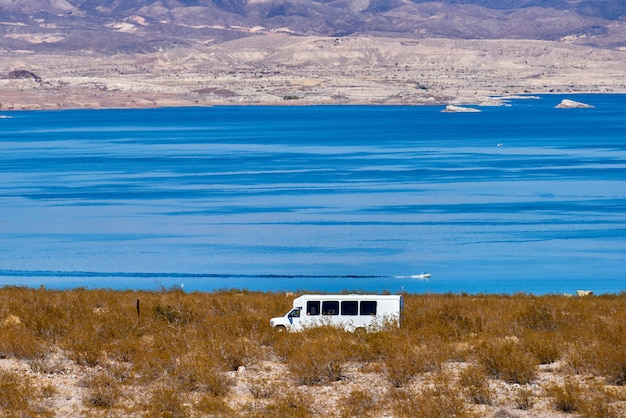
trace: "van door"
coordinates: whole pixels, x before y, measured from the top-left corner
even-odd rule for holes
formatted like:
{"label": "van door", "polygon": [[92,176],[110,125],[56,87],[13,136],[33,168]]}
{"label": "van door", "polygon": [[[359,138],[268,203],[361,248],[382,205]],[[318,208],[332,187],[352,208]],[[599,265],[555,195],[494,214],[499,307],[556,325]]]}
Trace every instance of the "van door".
{"label": "van door", "polygon": [[287,316],[290,324],[291,324],[292,328],[299,329],[300,329],[302,325],[301,322],[301,307],[298,307],[294,308],[289,312]]}

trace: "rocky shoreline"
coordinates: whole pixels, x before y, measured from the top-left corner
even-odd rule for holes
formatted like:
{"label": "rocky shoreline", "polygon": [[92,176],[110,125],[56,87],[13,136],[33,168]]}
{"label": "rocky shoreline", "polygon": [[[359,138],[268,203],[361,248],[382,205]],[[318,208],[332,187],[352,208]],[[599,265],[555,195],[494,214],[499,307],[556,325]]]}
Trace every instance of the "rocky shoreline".
{"label": "rocky shoreline", "polygon": [[[176,49],[149,54],[108,56],[95,54],[67,55],[0,52],[0,110],[88,108],[128,108],[229,105],[302,105],[325,104],[426,105],[501,105],[502,101],[492,97],[525,94],[626,93],[626,51],[581,47],[560,42],[503,40],[463,40],[429,39],[407,42],[401,39],[375,38],[264,37],[247,38],[215,45]],[[8,75],[23,74],[22,78]]]}

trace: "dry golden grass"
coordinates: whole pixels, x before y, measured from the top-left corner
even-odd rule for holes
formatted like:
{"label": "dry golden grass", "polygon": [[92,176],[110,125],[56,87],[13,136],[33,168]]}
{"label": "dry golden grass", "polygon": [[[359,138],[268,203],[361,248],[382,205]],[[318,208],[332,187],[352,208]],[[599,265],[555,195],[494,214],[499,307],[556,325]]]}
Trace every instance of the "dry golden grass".
{"label": "dry golden grass", "polygon": [[378,333],[353,334],[325,326],[298,333],[280,333],[269,328],[269,319],[289,311],[293,299],[282,294],[234,291],[207,293],[185,293],[179,290],[148,291],[70,290],[64,291],[8,287],[0,289],[0,416],[201,416],[300,417],[326,415],[339,417],[422,416],[559,416],[570,413],[585,417],[625,417],[626,403],[626,294],[582,297],[515,295],[405,295],[405,310],[401,328],[390,327]]}

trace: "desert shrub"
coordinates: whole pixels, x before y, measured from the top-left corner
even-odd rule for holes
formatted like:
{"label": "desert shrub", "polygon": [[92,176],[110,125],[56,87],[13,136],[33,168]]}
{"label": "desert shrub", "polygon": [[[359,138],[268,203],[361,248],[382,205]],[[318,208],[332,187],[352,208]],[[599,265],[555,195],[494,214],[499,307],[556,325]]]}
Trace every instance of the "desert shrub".
{"label": "desert shrub", "polygon": [[449,298],[445,304],[432,314],[437,322],[439,329],[438,333],[444,337],[448,337],[459,338],[474,333],[479,333],[482,329],[482,318],[477,316],[468,309],[469,305],[468,300],[462,300],[459,298]]}
{"label": "desert shrub", "polygon": [[87,390],[87,392],[83,400],[86,405],[101,408],[111,408],[116,405],[122,393],[122,389],[120,383],[112,377],[103,373],[98,373],[85,378],[82,383]]}
{"label": "desert shrub", "polygon": [[527,388],[519,388],[515,394],[514,401],[517,409],[524,410],[531,410],[535,403],[533,391]]}
{"label": "desert shrub", "polygon": [[574,341],[569,346],[564,356],[564,369],[571,373],[576,374],[583,373],[591,370],[591,366],[594,362],[594,360],[588,344],[580,341]]}
{"label": "desert shrub", "polygon": [[53,384],[49,382],[44,382],[46,383],[41,384],[39,388],[41,393],[42,398],[50,398],[53,396],[58,394],[59,392],[58,388]]}
{"label": "desert shrub", "polygon": [[52,416],[53,414],[42,406],[42,393],[32,382],[30,378],[21,375],[15,372],[0,369],[0,413],[4,416],[27,417],[35,417]]}
{"label": "desert shrub", "polygon": [[374,409],[376,405],[376,401],[369,392],[362,390],[353,390],[350,394],[343,399],[340,403],[343,407],[341,413],[342,418],[357,417],[366,417],[370,416],[374,413]]}
{"label": "desert shrub", "polygon": [[553,398],[553,405],[556,410],[568,413],[576,412],[583,418],[593,418],[597,417],[610,418],[617,418],[621,416],[617,408],[612,402],[616,400],[616,396],[602,385],[595,381],[589,382],[585,385],[577,381],[570,377],[567,377],[562,384],[550,384],[545,387],[546,393]]}
{"label": "desert shrub", "polygon": [[441,376],[438,380],[420,390],[401,388],[393,389],[390,393],[391,403],[393,408],[394,416],[402,417],[438,418],[443,417],[471,417],[472,413],[467,408],[458,388],[450,382],[446,376]]}
{"label": "desert shrub", "polygon": [[597,344],[585,346],[586,357],[592,366],[595,373],[606,378],[608,383],[614,385],[626,385],[626,344],[624,344],[624,335],[626,335],[626,324],[620,324],[615,326],[610,335],[604,335],[602,339]]}
{"label": "desert shrub", "polygon": [[528,330],[523,335],[523,344],[524,350],[530,353],[537,359],[540,364],[549,364],[555,362],[561,357],[562,351],[562,342],[558,335],[552,332],[540,331],[536,331]]}
{"label": "desert shrub", "polygon": [[116,338],[109,341],[104,348],[106,349],[108,359],[119,363],[132,364],[137,358],[142,356],[144,349],[143,341],[151,339],[148,337],[144,338],[136,335],[127,335]]}
{"label": "desert shrub", "polygon": [[226,417],[224,418],[232,417],[237,415],[229,405],[225,402],[224,398],[218,397],[213,396],[209,394],[204,394],[194,405],[194,410],[204,416],[219,417]]}
{"label": "desert shrub", "polygon": [[600,349],[602,354],[600,358],[598,359],[600,363],[598,366],[599,371],[606,377],[608,384],[621,385],[626,385],[626,348],[622,340],[622,343],[608,346]]}
{"label": "desert shrub", "polygon": [[343,348],[346,352],[346,356],[349,360],[357,362],[370,362],[380,360],[388,349],[390,339],[395,337],[397,333],[397,329],[389,328],[383,328],[383,330],[378,332],[372,332],[356,331],[353,333],[345,333],[342,337]]}
{"label": "desert shrub", "polygon": [[55,342],[66,335],[72,321],[71,313],[70,309],[61,302],[54,300],[58,298],[47,298],[42,295],[36,295],[32,300],[27,302],[31,307],[30,315],[24,317],[24,322],[34,333],[38,337]]}
{"label": "desert shrub", "polygon": [[184,306],[180,305],[166,305],[156,304],[153,308],[153,312],[156,317],[165,321],[172,325],[181,326],[189,324],[192,320],[194,315],[191,310]]}
{"label": "desert shrub", "polygon": [[54,359],[49,356],[39,357],[41,358],[32,359],[27,362],[30,368],[33,372],[41,374],[50,375],[57,374],[65,371],[65,366],[60,360]]}
{"label": "desert shrub", "polygon": [[55,302],[65,307],[63,312],[67,312],[66,324],[61,336],[57,338],[56,342],[59,347],[65,350],[68,357],[79,364],[92,367],[105,361],[104,353],[119,341],[128,335],[137,318],[134,303],[129,293],[125,292],[116,293],[103,291],[89,291],[78,289],[70,291],[53,293]]}
{"label": "desert shrub", "polygon": [[188,355],[179,360],[179,364],[169,372],[173,379],[175,379],[178,388],[182,390],[204,392],[216,397],[223,396],[227,393],[233,383],[232,379],[225,375],[220,367],[209,354],[201,352],[196,352]]}
{"label": "desert shrub", "polygon": [[609,384],[618,385],[624,385],[626,382],[626,348],[623,342],[611,341],[594,341],[585,343],[579,342],[572,344],[565,358],[565,367],[570,371],[577,374],[588,373],[604,377]]}
{"label": "desert shrub", "polygon": [[267,379],[256,379],[250,383],[248,388],[253,397],[257,399],[266,399],[270,398],[274,396],[276,392],[276,383]]}
{"label": "desert shrub", "polygon": [[325,384],[340,380],[343,376],[344,363],[350,358],[350,353],[346,348],[345,344],[348,333],[339,329],[324,326],[308,329],[296,335],[285,335],[285,340],[289,344],[282,347],[287,358],[287,364],[291,375],[298,384],[308,385]]}
{"label": "desert shrub", "polygon": [[524,349],[517,339],[513,338],[505,338],[486,342],[481,345],[478,351],[477,358],[478,362],[490,376],[511,383],[526,384],[531,382],[537,377],[537,359]]}
{"label": "desert shrub", "polygon": [[17,316],[12,315],[0,320],[0,357],[13,357],[25,359],[37,359],[42,357],[45,353],[47,349],[47,344],[43,338],[37,336],[29,329],[25,327]]}
{"label": "desert shrub", "polygon": [[623,412],[621,408],[611,403],[611,397],[604,392],[591,391],[591,392],[584,401],[578,405],[578,412],[581,418],[595,418],[599,417],[606,418],[623,418]]}
{"label": "desert shrub", "polygon": [[387,378],[392,385],[398,388],[404,386],[421,373],[438,370],[441,364],[436,347],[419,346],[415,346],[410,339],[403,337],[388,340],[386,351],[383,358],[387,374]]}
{"label": "desert shrub", "polygon": [[483,368],[474,365],[470,365],[461,372],[459,378],[459,384],[463,391],[473,403],[491,405],[495,397],[495,393],[489,384],[489,380]]}
{"label": "desert shrub", "polygon": [[417,338],[417,343],[435,339],[441,339],[452,342],[468,335],[480,332],[483,328],[484,322],[482,312],[476,309],[471,299],[464,296],[455,296],[449,294],[445,295],[423,295],[418,299],[411,295],[405,295],[405,313],[402,328]]}
{"label": "desert shrub", "polygon": [[0,369],[0,410],[11,411],[29,410],[29,406],[30,397],[34,395],[35,389],[31,382],[28,378],[21,376],[17,373]]}
{"label": "desert shrub", "polygon": [[460,341],[450,344],[440,345],[439,347],[443,346],[447,353],[446,357],[448,361],[457,362],[467,362],[471,361],[474,350],[474,346],[477,342],[473,339],[469,339],[465,341]]}
{"label": "desert shrub", "polygon": [[113,361],[108,361],[110,362],[103,363],[100,367],[103,373],[105,373],[121,383],[130,383],[132,376],[132,365],[128,363],[119,362]]}
{"label": "desert shrub", "polygon": [[180,359],[185,356],[188,348],[183,335],[176,333],[174,329],[165,326],[165,329],[153,329],[154,334],[147,334],[142,336],[139,342],[142,348],[132,359],[132,368],[131,373],[133,382],[139,384],[148,385],[159,380],[164,375],[169,375],[175,370]]}
{"label": "desert shrub", "polygon": [[156,385],[151,391],[148,402],[142,405],[142,409],[145,417],[153,417],[182,418],[190,416],[189,408],[185,404],[186,398],[183,393],[174,382],[165,381]]}
{"label": "desert shrub", "polygon": [[68,339],[64,346],[67,352],[68,357],[77,363],[77,364],[92,367],[96,366],[103,358],[103,342],[99,337],[95,331],[89,332],[92,330],[83,330],[83,332],[75,333],[75,337],[71,339]]}
{"label": "desert shrub", "polygon": [[256,406],[244,415],[255,418],[305,418],[313,416],[313,402],[315,401],[303,393],[291,390],[287,390],[280,395],[274,402],[261,406]]}
{"label": "desert shrub", "polygon": [[216,344],[214,348],[226,369],[232,371],[236,371],[239,367],[247,365],[248,361],[251,357],[251,353],[255,352],[249,340],[245,338],[240,338],[236,340],[231,340],[227,339],[224,341],[219,341],[219,345]]}
{"label": "desert shrub", "polygon": [[298,384],[308,385],[325,384],[340,380],[343,375],[343,359],[339,353],[335,352],[332,349],[320,347],[307,348],[291,353],[288,362],[289,370],[292,376]]}
{"label": "desert shrub", "polygon": [[519,323],[528,329],[538,331],[553,331],[557,330],[559,326],[554,308],[549,305],[545,298],[540,301],[536,301],[525,307],[519,315]]}

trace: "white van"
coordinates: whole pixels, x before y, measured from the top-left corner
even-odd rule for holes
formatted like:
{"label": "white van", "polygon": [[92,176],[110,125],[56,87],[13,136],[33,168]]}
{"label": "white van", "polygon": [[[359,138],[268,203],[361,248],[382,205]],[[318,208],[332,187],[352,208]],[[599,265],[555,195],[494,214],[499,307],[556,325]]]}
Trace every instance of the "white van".
{"label": "white van", "polygon": [[343,328],[350,332],[359,329],[374,331],[387,324],[393,324],[400,326],[401,315],[403,308],[403,295],[368,295],[350,294],[324,295],[306,294],[294,299],[292,308],[285,316],[272,318],[270,322],[271,327],[292,331],[298,331],[308,327],[327,325]]}

